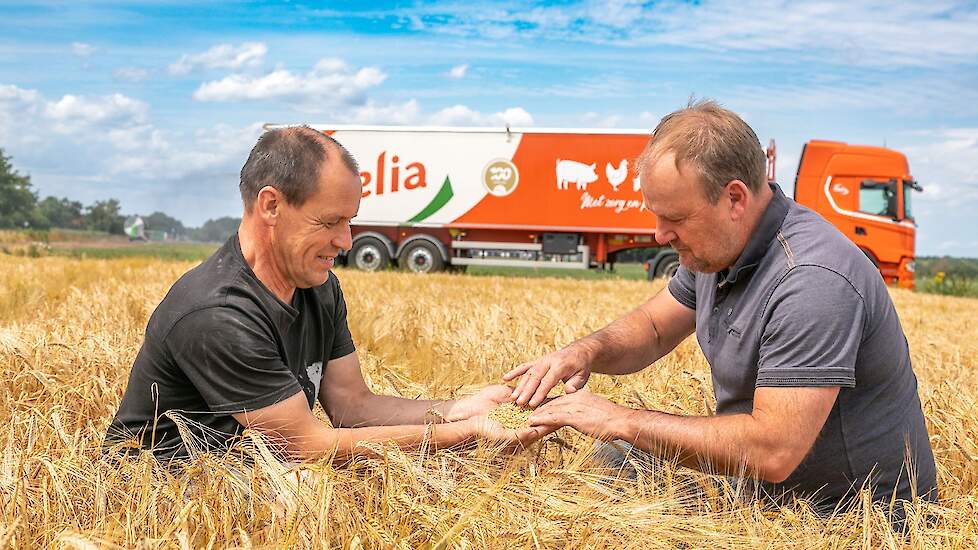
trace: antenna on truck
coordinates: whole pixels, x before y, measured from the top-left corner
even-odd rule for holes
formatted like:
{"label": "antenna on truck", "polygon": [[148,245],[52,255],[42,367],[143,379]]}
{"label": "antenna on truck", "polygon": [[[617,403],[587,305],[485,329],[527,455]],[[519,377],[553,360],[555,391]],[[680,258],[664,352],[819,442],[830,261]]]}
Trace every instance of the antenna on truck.
{"label": "antenna on truck", "polygon": [[766,150],[767,164],[767,181],[773,184],[776,180],[776,146],[775,141],[772,137],[769,142],[769,145]]}

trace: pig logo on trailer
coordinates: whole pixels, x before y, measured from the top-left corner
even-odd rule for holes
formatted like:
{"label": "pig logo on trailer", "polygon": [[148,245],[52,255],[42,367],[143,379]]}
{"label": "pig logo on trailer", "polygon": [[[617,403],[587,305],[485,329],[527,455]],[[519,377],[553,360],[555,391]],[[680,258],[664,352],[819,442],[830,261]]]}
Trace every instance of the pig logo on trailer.
{"label": "pig logo on trailer", "polygon": [[556,166],[557,188],[560,190],[567,190],[569,183],[575,183],[577,191],[586,189],[587,185],[599,179],[595,172],[596,163],[586,164],[571,160],[565,160],[557,159]]}
{"label": "pig logo on trailer", "polygon": [[621,183],[624,182],[627,177],[628,171],[628,161],[624,158],[616,169],[610,162],[606,164],[605,171],[609,183],[616,192]]}

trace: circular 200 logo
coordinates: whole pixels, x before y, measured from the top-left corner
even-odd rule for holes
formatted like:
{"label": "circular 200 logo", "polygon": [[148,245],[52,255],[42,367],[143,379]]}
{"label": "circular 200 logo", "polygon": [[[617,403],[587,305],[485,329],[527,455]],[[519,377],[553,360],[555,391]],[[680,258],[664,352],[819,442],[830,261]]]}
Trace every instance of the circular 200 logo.
{"label": "circular 200 logo", "polygon": [[493,159],[484,167],[482,180],[484,186],[491,195],[499,197],[507,196],[515,190],[519,182],[519,173],[517,168],[509,159]]}

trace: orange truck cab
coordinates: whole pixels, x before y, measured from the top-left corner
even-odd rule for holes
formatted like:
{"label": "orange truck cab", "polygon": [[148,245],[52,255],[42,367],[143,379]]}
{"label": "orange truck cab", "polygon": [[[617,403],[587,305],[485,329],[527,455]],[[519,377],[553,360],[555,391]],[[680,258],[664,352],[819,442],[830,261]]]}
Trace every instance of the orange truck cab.
{"label": "orange truck cab", "polygon": [[914,288],[914,272],[916,227],[911,208],[913,192],[922,190],[910,174],[906,156],[888,148],[852,145],[833,141],[811,140],[804,147],[796,175],[794,197],[796,201],[818,212],[856,244],[877,266],[886,282],[905,288]]}

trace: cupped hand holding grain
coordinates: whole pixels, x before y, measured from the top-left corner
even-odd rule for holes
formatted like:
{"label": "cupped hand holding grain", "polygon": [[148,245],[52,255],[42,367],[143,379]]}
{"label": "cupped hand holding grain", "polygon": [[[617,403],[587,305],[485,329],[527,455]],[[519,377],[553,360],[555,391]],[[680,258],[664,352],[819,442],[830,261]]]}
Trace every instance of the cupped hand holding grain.
{"label": "cupped hand holding grain", "polygon": [[590,375],[590,368],[586,350],[574,344],[550,353],[536,360],[525,363],[506,373],[503,378],[506,382],[520,378],[511,395],[519,405],[527,405],[532,408],[542,404],[549,393],[559,382],[564,382],[564,390],[568,395],[584,387]]}
{"label": "cupped hand holding grain", "polygon": [[504,385],[490,385],[472,395],[461,398],[452,403],[445,415],[446,421],[457,421],[487,414],[501,404],[511,401],[512,388]]}
{"label": "cupped hand holding grain", "polygon": [[516,450],[524,448],[551,433],[556,429],[544,426],[532,427],[528,423],[522,427],[513,429],[504,426],[501,422],[487,415],[466,419],[472,427],[475,436],[490,443],[497,444],[507,449]]}

